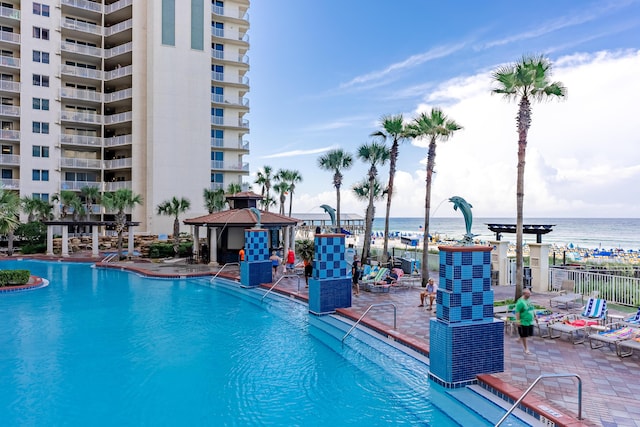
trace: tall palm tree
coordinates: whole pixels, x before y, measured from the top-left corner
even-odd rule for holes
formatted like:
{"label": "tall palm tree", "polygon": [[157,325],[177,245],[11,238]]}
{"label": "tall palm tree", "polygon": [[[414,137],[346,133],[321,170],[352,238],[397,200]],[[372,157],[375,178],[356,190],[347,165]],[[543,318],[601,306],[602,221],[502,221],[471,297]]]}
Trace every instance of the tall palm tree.
{"label": "tall palm tree", "polygon": [[303,179],[298,170],[293,170],[285,169],[279,171],[278,175],[282,181],[287,183],[289,188],[289,212],[288,216],[291,217],[292,213],[292,205],[293,195],[295,191],[296,183],[302,182]]}
{"label": "tall palm tree", "polygon": [[118,258],[122,260],[122,236],[127,224],[127,220],[125,210],[131,209],[143,202],[142,196],[138,194],[134,194],[131,189],[125,188],[121,188],[113,192],[103,194],[102,202],[106,209],[116,211],[115,218],[115,229],[118,235]]}
{"label": "tall palm tree", "polygon": [[62,190],[59,194],[57,193],[52,196],[53,201],[61,203],[61,207],[60,218],[66,218],[69,208],[73,205],[77,203],[76,199],[80,200],[79,197],[74,191],[68,190]]}
{"label": "tall palm tree", "polygon": [[85,186],[81,188],[81,194],[84,196],[85,200],[86,209],[87,221],[89,221],[92,213],[93,213],[93,207],[94,203],[100,203],[100,197],[101,193],[99,188],[94,186]]}
{"label": "tall palm tree", "polygon": [[340,149],[336,149],[330,151],[318,158],[318,165],[321,169],[333,172],[333,185],[336,190],[336,226],[339,231],[341,228],[340,189],[342,185],[343,176],[341,171],[350,169],[353,163],[353,158],[351,154]]}
{"label": "tall palm tree", "polygon": [[551,82],[552,66],[551,62],[541,54],[536,56],[523,56],[518,62],[500,67],[491,74],[495,85],[491,93],[502,95],[509,100],[517,100],[519,105],[518,112],[516,119],[518,134],[517,194],[516,233],[516,300],[521,296],[523,288],[523,217],[524,177],[527,137],[531,122],[532,111],[531,106],[531,101],[541,101],[556,98],[563,98],[566,94],[566,89],[561,82]]}
{"label": "tall palm tree", "polygon": [[161,215],[174,216],[173,231],[173,241],[174,257],[177,257],[179,252],[179,229],[180,231],[179,215],[187,211],[190,207],[190,200],[185,198],[178,198],[174,196],[171,200],[166,200],[157,206],[157,214]]}
{"label": "tall palm tree", "polygon": [[203,196],[205,203],[205,207],[210,214],[214,212],[218,212],[223,210],[226,203],[225,194],[224,190],[222,189],[213,190],[206,187],[203,192]]}
{"label": "tall palm tree", "polygon": [[[271,199],[270,194],[271,182],[272,178],[273,168],[270,166],[265,165],[262,170],[257,172],[257,177],[255,183],[261,186],[261,194],[263,199]],[[265,206],[265,211],[269,212],[269,207],[270,203],[263,203],[264,208]]]}
{"label": "tall palm tree", "polygon": [[[367,144],[360,145],[357,150],[357,157],[364,162],[369,164],[369,169],[367,175],[370,189],[375,187],[375,183],[378,173],[377,167],[386,164],[390,156],[390,152],[386,145],[374,141]],[[369,191],[369,199],[365,221],[365,232],[362,256],[363,263],[369,257],[374,210],[374,204],[375,196],[374,191]]]}
{"label": "tall palm tree", "polygon": [[279,214],[284,215],[285,213],[285,207],[286,197],[288,192],[290,188],[288,182],[282,181],[274,185],[274,189],[276,193],[279,197],[280,205],[280,209]]}
{"label": "tall palm tree", "polygon": [[37,214],[39,205],[38,203],[42,200],[28,196],[24,196],[24,197],[20,199],[22,209],[28,216],[27,223],[34,222]]}
{"label": "tall palm tree", "polygon": [[385,218],[383,251],[384,261],[387,261],[389,231],[389,227],[391,203],[394,189],[394,181],[396,169],[396,165],[399,152],[399,144],[409,137],[406,131],[402,114],[388,116],[383,116],[381,120],[381,130],[375,132],[370,136],[377,136],[383,139],[392,141],[390,152],[389,166],[389,179],[386,192],[387,198]]}
{"label": "tall palm tree", "polygon": [[412,122],[408,127],[408,133],[411,137],[418,138],[426,138],[429,140],[427,165],[426,168],[426,186],[425,207],[422,264],[421,266],[422,282],[422,286],[426,287],[429,276],[428,265],[428,244],[431,195],[432,178],[436,154],[436,144],[438,140],[445,141],[457,131],[463,128],[454,121],[450,119],[438,108],[433,108],[429,114],[423,113]]}
{"label": "tall palm tree", "polygon": [[19,218],[20,206],[20,198],[16,193],[6,190],[0,189],[0,234],[7,235],[8,243],[8,255],[13,255],[13,249],[14,231],[20,224]]}
{"label": "tall palm tree", "polygon": [[242,191],[242,187],[241,184],[237,183],[230,183],[227,188],[227,193],[230,194],[234,195]]}

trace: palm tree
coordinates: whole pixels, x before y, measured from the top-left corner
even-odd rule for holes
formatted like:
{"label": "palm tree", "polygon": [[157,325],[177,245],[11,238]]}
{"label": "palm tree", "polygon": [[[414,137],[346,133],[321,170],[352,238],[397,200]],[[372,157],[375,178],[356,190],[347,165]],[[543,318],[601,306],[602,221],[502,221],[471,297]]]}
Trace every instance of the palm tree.
{"label": "palm tree", "polygon": [[85,198],[87,220],[88,222],[93,211],[93,207],[94,203],[100,203],[100,191],[98,187],[92,186],[85,186],[80,189],[81,193]]}
{"label": "palm tree", "polygon": [[392,140],[390,155],[389,179],[386,192],[387,198],[385,218],[384,236],[383,251],[384,261],[387,261],[389,231],[389,227],[391,203],[394,189],[394,181],[396,169],[396,165],[399,152],[399,144],[409,137],[406,131],[402,114],[390,116],[382,116],[381,123],[382,130],[373,133],[371,136],[377,136],[387,140]]}
{"label": "palm tree", "polygon": [[[262,170],[257,172],[257,177],[255,183],[262,186],[261,193],[263,200],[267,199],[271,199],[270,194],[271,183],[273,168],[265,165]],[[265,209],[268,213],[270,203],[263,203]]]}
{"label": "palm tree", "polygon": [[445,141],[458,130],[463,128],[450,118],[448,118],[439,108],[433,108],[429,114],[423,113],[412,122],[408,127],[408,133],[411,137],[418,138],[429,138],[428,157],[426,169],[426,185],[425,208],[422,263],[421,267],[422,281],[422,286],[426,287],[429,276],[428,265],[428,244],[431,194],[432,178],[435,163],[436,149],[436,144],[438,140]]}
{"label": "palm tree", "polygon": [[134,208],[136,204],[141,204],[143,200],[141,195],[133,193],[131,189],[125,188],[121,188],[111,193],[105,193],[103,196],[102,202],[106,209],[116,211],[115,218],[115,229],[118,235],[118,258],[122,260],[122,235],[127,225],[127,220],[125,210]]}
{"label": "palm tree", "polygon": [[20,200],[22,209],[28,216],[27,222],[29,223],[35,221],[36,215],[38,211],[38,202],[41,202],[41,199],[33,198],[29,196],[25,196]]}
{"label": "palm tree", "polygon": [[227,193],[230,194],[234,195],[242,191],[242,186],[238,183],[230,183],[227,188]]}
{"label": "palm tree", "polygon": [[187,211],[190,207],[190,201],[185,198],[178,198],[174,196],[171,200],[166,200],[157,206],[157,214],[161,215],[174,216],[173,231],[173,241],[174,257],[177,257],[179,252],[179,232],[180,226],[179,219],[179,215]]}
{"label": "palm tree", "polygon": [[537,56],[523,56],[520,61],[499,68],[492,73],[492,78],[496,84],[491,93],[503,95],[507,100],[518,100],[519,107],[516,119],[518,132],[517,196],[516,231],[516,299],[520,298],[523,288],[523,217],[524,177],[527,137],[531,122],[531,102],[564,97],[567,90],[561,82],[550,82],[552,71],[552,66],[550,61],[542,55]]}
{"label": "palm tree", "polygon": [[285,169],[279,171],[278,175],[282,181],[287,183],[289,188],[289,212],[288,216],[291,217],[292,213],[292,202],[293,196],[295,189],[296,183],[302,182],[303,179],[298,170],[291,170]]}
{"label": "palm tree", "polygon": [[218,212],[223,210],[226,204],[225,193],[223,189],[212,190],[212,189],[205,188],[203,192],[203,196],[205,201],[205,207],[210,215],[212,212]]}
{"label": "palm tree", "polygon": [[51,199],[55,202],[59,202],[62,204],[60,216],[61,218],[65,218],[67,216],[69,208],[74,204],[76,204],[76,199],[79,199],[78,195],[73,191],[67,190],[63,190],[58,194],[54,194]]}
{"label": "palm tree", "polygon": [[353,158],[351,154],[340,149],[336,149],[328,152],[324,155],[318,158],[318,164],[321,169],[333,172],[333,184],[336,190],[336,225],[338,230],[341,230],[340,203],[340,190],[343,178],[342,171],[345,170],[350,169],[353,163]]}
{"label": "palm tree", "polygon": [[[364,162],[369,164],[368,176],[369,188],[375,188],[375,183],[378,173],[377,166],[382,166],[389,160],[390,154],[388,147],[375,141],[361,145],[357,150],[357,156]],[[362,256],[363,263],[369,256],[371,241],[372,223],[373,223],[375,192],[369,190],[369,201],[366,213],[365,224],[365,232]]]}
{"label": "palm tree", "polygon": [[281,181],[274,185],[274,189],[277,195],[278,194],[279,195],[280,205],[280,214],[283,215],[285,214],[285,208],[284,208],[286,200],[287,193],[289,190],[289,185],[287,182]]}
{"label": "palm tree", "polygon": [[9,256],[13,254],[13,249],[14,231],[20,224],[19,218],[20,206],[20,198],[16,193],[6,190],[0,189],[0,234],[7,235],[8,243],[8,249],[7,253]]}

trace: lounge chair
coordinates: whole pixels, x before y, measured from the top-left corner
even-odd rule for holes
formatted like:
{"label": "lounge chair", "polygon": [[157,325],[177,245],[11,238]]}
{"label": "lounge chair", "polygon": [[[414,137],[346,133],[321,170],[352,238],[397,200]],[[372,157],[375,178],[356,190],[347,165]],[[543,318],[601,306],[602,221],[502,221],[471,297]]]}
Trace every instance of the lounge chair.
{"label": "lounge chair", "polygon": [[[547,311],[540,311],[536,312],[534,328],[538,330],[538,333],[541,338],[547,338],[550,336],[549,325],[563,320],[566,315],[561,313],[554,313]],[[543,328],[546,331],[543,335]]]}
{"label": "lounge chair", "polygon": [[628,326],[623,326],[617,328],[603,331],[591,334],[588,335],[590,346],[593,349],[601,348],[605,345],[614,345],[617,354],[620,355],[618,343],[621,341],[632,339],[640,335],[640,329]]}
{"label": "lounge chair", "polygon": [[548,325],[549,334],[549,338],[554,339],[559,338],[564,334],[568,334],[570,339],[573,344],[580,344],[584,342],[586,338],[588,330],[594,326],[601,325],[606,318],[607,313],[606,300],[597,298],[590,298],[581,315],[569,315],[562,321],[553,323]]}
{"label": "lounge chair", "polygon": [[635,337],[627,340],[616,342],[616,351],[619,357],[627,357],[632,355],[634,350],[640,350],[640,335]]}
{"label": "lounge chair", "polygon": [[623,324],[631,326],[640,326],[640,308],[639,306],[637,313],[633,316],[630,317],[623,320]]}
{"label": "lounge chair", "polygon": [[553,307],[553,303],[556,303],[556,306],[560,307],[562,304],[567,309],[569,308],[569,304],[573,304],[574,302],[583,298],[582,294],[576,293],[574,292],[575,286],[575,282],[572,280],[563,280],[561,287],[558,291],[561,295],[550,298],[550,307]]}
{"label": "lounge chair", "polygon": [[364,276],[360,283],[364,287],[362,288],[372,292],[389,292],[390,284],[378,284],[385,279],[390,270],[385,267],[379,267],[376,269],[372,269],[370,273],[366,276]]}

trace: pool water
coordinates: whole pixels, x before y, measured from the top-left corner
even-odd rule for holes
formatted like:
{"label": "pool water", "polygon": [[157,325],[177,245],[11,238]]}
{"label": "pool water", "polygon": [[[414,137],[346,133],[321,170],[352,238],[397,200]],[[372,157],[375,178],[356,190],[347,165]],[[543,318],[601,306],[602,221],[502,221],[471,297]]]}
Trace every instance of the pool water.
{"label": "pool water", "polygon": [[[36,290],[0,294],[0,318],[4,327],[0,339],[0,421],[1,426],[82,425],[154,426],[197,425],[338,425],[342,426],[409,425],[460,425],[429,401],[444,398],[426,378],[427,367],[420,361],[390,347],[381,352],[367,344],[360,331],[346,339],[344,347],[303,305],[281,298],[260,300],[263,291],[249,290],[234,291],[224,286],[211,286],[207,279],[151,279],[112,269],[97,269],[88,264],[23,261],[1,262],[0,268],[30,269],[32,274],[48,279],[50,286]],[[472,425],[491,425],[478,416]]]}

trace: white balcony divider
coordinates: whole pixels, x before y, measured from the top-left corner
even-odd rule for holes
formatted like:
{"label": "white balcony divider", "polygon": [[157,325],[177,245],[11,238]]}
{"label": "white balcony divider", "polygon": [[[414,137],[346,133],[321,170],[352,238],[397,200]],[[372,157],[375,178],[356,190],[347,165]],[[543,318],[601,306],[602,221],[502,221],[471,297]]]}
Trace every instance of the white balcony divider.
{"label": "white balcony divider", "polygon": [[66,134],[60,134],[60,143],[67,145],[74,145],[92,147],[102,147],[102,138],[93,136],[78,135]]}
{"label": "white balcony divider", "polygon": [[132,142],[132,136],[133,135],[129,134],[127,135],[123,135],[104,139],[104,146],[106,147],[110,147],[126,145],[130,145]]}

